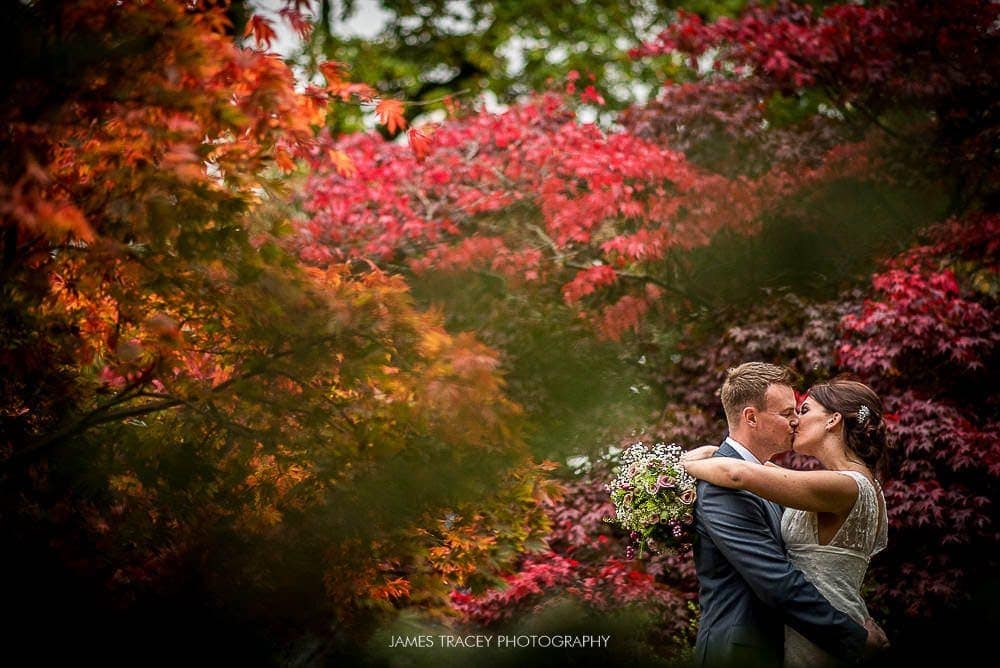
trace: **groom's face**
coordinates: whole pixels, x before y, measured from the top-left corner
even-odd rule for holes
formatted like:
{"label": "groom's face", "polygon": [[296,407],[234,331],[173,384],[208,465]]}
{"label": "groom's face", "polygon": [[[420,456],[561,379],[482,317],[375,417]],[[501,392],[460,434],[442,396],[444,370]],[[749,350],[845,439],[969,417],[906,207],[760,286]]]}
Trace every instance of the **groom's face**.
{"label": "groom's face", "polygon": [[760,436],[769,446],[777,451],[789,450],[792,446],[794,431],[797,424],[796,404],[794,392],[790,386],[782,385],[770,385],[766,391],[765,396],[765,410],[759,419],[759,430]]}

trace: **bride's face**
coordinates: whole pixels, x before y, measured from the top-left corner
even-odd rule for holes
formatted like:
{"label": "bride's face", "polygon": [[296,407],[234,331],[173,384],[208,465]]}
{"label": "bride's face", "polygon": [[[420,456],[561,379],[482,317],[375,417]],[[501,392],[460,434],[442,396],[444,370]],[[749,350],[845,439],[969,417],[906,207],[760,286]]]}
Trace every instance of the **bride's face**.
{"label": "bride's face", "polygon": [[807,397],[802,403],[799,409],[798,425],[794,441],[794,450],[803,454],[813,454],[813,450],[823,439],[826,432],[826,425],[832,413],[811,397]]}

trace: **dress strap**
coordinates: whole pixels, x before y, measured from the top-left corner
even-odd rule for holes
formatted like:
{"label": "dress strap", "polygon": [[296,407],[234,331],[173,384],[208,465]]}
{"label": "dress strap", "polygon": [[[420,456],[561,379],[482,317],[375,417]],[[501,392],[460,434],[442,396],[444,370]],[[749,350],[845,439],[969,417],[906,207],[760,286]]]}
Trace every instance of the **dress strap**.
{"label": "dress strap", "polygon": [[852,470],[836,470],[832,472],[843,474],[853,478],[859,482],[863,480],[865,482],[870,486],[872,486],[871,480],[867,476],[862,473],[858,471]]}

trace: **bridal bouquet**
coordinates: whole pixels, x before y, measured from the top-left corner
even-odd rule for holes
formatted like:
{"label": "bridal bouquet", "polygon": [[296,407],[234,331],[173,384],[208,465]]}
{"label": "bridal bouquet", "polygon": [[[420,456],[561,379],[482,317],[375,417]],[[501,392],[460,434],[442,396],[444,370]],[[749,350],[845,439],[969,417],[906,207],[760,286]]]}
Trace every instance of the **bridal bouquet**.
{"label": "bridal bouquet", "polygon": [[[696,496],[695,488],[696,480],[687,474],[680,462],[683,451],[679,445],[658,443],[651,447],[639,442],[626,449],[622,455],[616,477],[604,488],[609,492],[616,510],[616,518],[604,518],[609,522],[614,522],[629,532],[631,542],[638,543],[640,558],[644,547],[653,552],[683,550],[690,542],[689,526],[693,523],[693,506]],[[633,545],[626,547],[626,558],[631,559],[636,555]]]}

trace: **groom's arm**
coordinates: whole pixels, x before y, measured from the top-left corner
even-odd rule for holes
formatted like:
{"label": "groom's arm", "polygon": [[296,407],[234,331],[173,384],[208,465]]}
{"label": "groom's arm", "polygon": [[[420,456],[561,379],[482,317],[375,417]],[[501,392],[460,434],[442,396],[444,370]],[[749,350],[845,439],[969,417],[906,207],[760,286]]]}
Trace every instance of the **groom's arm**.
{"label": "groom's arm", "polygon": [[764,509],[759,501],[745,492],[705,484],[700,486],[702,493],[696,508],[701,524],[714,543],[759,599],[782,614],[787,624],[833,655],[851,661],[861,661],[867,638],[866,630],[830,604],[815,587],[790,562],[768,526]]}

